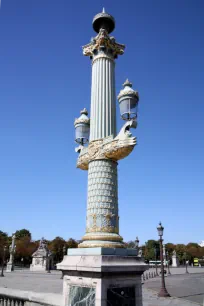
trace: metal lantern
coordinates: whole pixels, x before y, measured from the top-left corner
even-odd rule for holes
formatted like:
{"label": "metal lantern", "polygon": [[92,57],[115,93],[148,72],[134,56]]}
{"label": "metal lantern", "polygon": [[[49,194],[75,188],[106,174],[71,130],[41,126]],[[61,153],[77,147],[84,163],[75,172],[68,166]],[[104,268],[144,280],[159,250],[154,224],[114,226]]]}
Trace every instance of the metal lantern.
{"label": "metal lantern", "polygon": [[74,123],[75,127],[75,141],[80,144],[83,145],[89,141],[90,124],[90,120],[88,117],[88,112],[85,108],[80,112],[81,114],[81,116],[77,119],[76,119]]}
{"label": "metal lantern", "polygon": [[163,236],[163,232],[164,228],[161,223],[160,221],[158,228],[157,226],[158,235],[161,237]]}
{"label": "metal lantern", "polygon": [[124,89],[121,90],[118,96],[118,98],[120,109],[120,113],[123,120],[129,120],[137,118],[137,112],[139,97],[138,92],[133,90],[132,87],[132,83],[127,79],[123,85]]}

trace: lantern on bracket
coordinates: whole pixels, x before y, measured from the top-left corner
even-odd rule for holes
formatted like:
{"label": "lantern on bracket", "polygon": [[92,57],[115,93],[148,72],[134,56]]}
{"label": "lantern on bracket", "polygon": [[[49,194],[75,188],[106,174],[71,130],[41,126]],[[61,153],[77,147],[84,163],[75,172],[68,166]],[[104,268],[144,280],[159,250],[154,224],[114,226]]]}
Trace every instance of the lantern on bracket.
{"label": "lantern on bracket", "polygon": [[129,120],[136,119],[137,117],[137,110],[138,106],[139,98],[138,92],[133,90],[132,87],[132,83],[127,79],[123,85],[124,88],[121,90],[118,96],[118,98],[120,109],[121,118],[128,121]]}
{"label": "lantern on bracket", "polygon": [[80,113],[81,113],[81,115],[77,120],[76,118],[74,123],[75,127],[75,141],[79,144],[83,146],[85,144],[89,141],[90,124],[90,120],[88,117],[88,112],[85,107]]}

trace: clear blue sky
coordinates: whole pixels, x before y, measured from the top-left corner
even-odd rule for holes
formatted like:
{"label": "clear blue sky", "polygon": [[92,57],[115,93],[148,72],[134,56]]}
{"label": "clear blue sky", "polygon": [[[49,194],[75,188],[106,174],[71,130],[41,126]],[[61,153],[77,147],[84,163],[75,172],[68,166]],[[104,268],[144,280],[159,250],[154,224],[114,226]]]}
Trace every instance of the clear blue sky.
{"label": "clear blue sky", "polygon": [[[90,108],[91,64],[89,58],[83,56],[81,46],[89,42],[91,37],[95,35],[92,29],[92,17],[104,8],[116,18],[116,29],[113,34],[118,42],[126,45],[125,54],[117,59],[116,68],[116,89],[118,93],[124,80],[128,77],[140,94],[139,123],[135,134],[138,138],[138,144],[133,153],[119,164],[119,192],[120,232],[126,241],[134,238],[138,235],[142,244],[149,238],[157,239],[156,227],[160,219],[165,227],[164,242],[185,243],[204,239],[204,204],[204,101],[203,97],[204,77],[204,2],[200,0],[115,1],[19,0],[2,0],[0,12],[0,182],[0,229],[10,234],[18,229],[27,228],[32,232],[34,240],[43,236],[49,240],[57,236],[80,239],[85,231],[87,173],[75,168],[76,160],[73,122],[83,107]],[[118,113],[118,131],[122,124]]]}

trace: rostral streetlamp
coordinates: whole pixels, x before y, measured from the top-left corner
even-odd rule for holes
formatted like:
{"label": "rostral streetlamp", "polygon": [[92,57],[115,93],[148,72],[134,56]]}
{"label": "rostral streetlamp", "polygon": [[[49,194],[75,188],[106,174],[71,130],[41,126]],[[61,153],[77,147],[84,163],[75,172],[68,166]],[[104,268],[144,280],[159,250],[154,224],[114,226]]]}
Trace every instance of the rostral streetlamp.
{"label": "rostral streetlamp", "polygon": [[[118,195],[117,170],[118,161],[124,158],[130,154],[136,144],[136,137],[133,137],[129,130],[137,127],[137,108],[139,99],[138,92],[132,89],[132,85],[128,80],[123,84],[124,88],[119,93],[118,98],[121,116],[126,122],[116,137],[116,117],[115,94],[114,71],[114,60],[119,54],[123,54],[124,50],[124,45],[117,44],[113,38],[108,36],[108,31],[103,28],[101,28],[96,38],[89,44],[83,47],[84,55],[89,55],[92,60],[92,83],[91,106],[91,117],[89,120],[87,109],[81,110],[81,115],[75,122],[76,135],[75,140],[80,146],[76,148],[76,152],[80,153],[77,162],[77,167],[83,170],[88,170],[88,196],[86,233],[82,239],[84,241],[77,247],[82,248],[92,247],[125,248],[122,237],[119,234]],[[88,147],[83,145],[89,141]]]}
{"label": "rostral streetlamp", "polygon": [[[57,265],[58,270],[63,270],[64,276],[64,305],[80,303],[76,296],[82,296],[76,293],[81,290],[82,284],[86,284],[83,294],[91,288],[86,301],[87,305],[95,305],[93,301],[95,294],[98,301],[103,300],[104,306],[108,300],[111,305],[118,296],[117,306],[123,303],[142,306],[142,299],[141,276],[147,268],[143,261],[143,257],[138,255],[136,249],[127,249],[119,232],[118,193],[118,175],[117,171],[118,161],[128,156],[133,150],[136,144],[136,137],[132,136],[130,128],[137,128],[137,110],[139,99],[138,92],[133,89],[131,83],[126,80],[118,96],[121,117],[125,122],[118,135],[116,129],[116,104],[115,81],[115,59],[124,53],[125,45],[117,43],[114,37],[109,35],[115,28],[115,19],[104,11],[95,16],[93,20],[93,28],[97,34],[87,45],[83,46],[83,54],[91,59],[92,63],[91,103],[89,120],[87,109],[83,109],[80,116],[74,123],[76,135],[74,140],[80,145],[75,149],[79,154],[77,161],[77,168],[88,171],[88,190],[86,216],[86,231],[77,249],[69,249],[62,262]],[[113,274],[118,276],[117,288],[111,288]],[[124,283],[125,275],[128,280],[130,274],[132,279]],[[76,289],[76,281],[82,282]],[[92,281],[94,272],[94,282]],[[72,283],[74,287],[72,292]],[[66,296],[69,291],[69,297]]]}
{"label": "rostral streetlamp", "polygon": [[170,295],[167,291],[165,284],[164,270],[164,266],[163,249],[163,239],[162,239],[164,228],[160,222],[158,227],[157,228],[158,234],[160,238],[160,252],[161,268],[161,285],[160,292],[158,294],[159,297],[170,297]]}

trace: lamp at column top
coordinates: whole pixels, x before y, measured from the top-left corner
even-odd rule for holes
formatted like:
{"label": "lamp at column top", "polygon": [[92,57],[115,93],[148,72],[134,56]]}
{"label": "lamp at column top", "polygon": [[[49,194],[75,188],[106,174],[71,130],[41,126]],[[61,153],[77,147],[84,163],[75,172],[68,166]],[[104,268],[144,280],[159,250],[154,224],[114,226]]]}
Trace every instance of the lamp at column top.
{"label": "lamp at column top", "polygon": [[133,90],[132,87],[132,83],[127,79],[123,85],[124,88],[121,90],[118,96],[118,98],[120,109],[120,113],[123,120],[129,120],[137,118],[137,110],[139,98],[138,92]]}
{"label": "lamp at column top", "polygon": [[158,228],[157,226],[158,235],[160,236],[160,239],[163,235],[164,228],[161,223],[160,221]]}
{"label": "lamp at column top", "polygon": [[88,117],[88,112],[85,108],[80,112],[81,114],[81,115],[77,120],[76,118],[74,123],[75,127],[75,141],[80,144],[83,145],[89,141],[90,124],[90,120]]}

